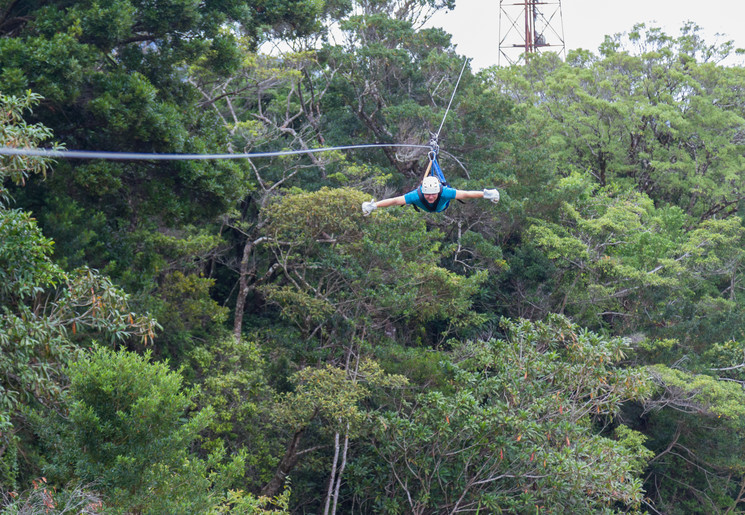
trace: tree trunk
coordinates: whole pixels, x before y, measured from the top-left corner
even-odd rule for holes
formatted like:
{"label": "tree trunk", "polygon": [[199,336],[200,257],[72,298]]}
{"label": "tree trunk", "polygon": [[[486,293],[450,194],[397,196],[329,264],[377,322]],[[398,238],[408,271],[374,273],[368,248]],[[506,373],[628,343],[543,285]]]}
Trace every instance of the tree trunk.
{"label": "tree trunk", "polygon": [[266,274],[253,285],[249,285],[249,278],[256,272],[254,267],[249,268],[249,264],[254,247],[258,244],[268,239],[264,236],[253,240],[249,237],[245,244],[242,257],[239,268],[239,286],[236,301],[233,330],[236,341],[240,340],[242,332],[242,325],[247,295],[258,284],[269,279],[277,268],[276,264],[270,267]]}
{"label": "tree trunk", "polygon": [[254,244],[251,238],[248,238],[244,246],[243,253],[239,269],[239,285],[236,302],[234,320],[234,328],[233,330],[236,341],[240,340],[242,332],[242,324],[246,300],[249,290],[248,280],[249,276],[249,262]]}
{"label": "tree trunk", "polygon": [[261,490],[260,495],[270,497],[275,497],[278,493],[280,489],[284,484],[286,476],[294,467],[297,463],[299,456],[298,447],[303,434],[306,428],[302,428],[294,434],[283,458],[277,468],[273,477]]}
{"label": "tree trunk", "polygon": [[349,444],[349,424],[348,422],[345,434],[343,451],[342,452],[342,461],[337,474],[336,484],[334,492],[334,499],[333,503],[332,514],[335,515],[338,501],[339,492],[343,474],[346,464],[347,460],[347,456]]}
{"label": "tree trunk", "polygon": [[330,502],[334,488],[336,473],[337,466],[339,454],[339,433],[338,431],[335,432],[334,449],[334,456],[331,469],[331,473],[328,486],[324,510],[324,515],[328,515],[329,512]]}

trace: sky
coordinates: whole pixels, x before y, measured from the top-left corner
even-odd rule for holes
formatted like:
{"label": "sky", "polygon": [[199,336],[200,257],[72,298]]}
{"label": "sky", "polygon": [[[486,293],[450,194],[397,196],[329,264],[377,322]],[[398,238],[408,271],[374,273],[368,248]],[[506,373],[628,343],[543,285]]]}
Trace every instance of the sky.
{"label": "sky", "polygon": [[[692,21],[701,27],[704,40],[711,44],[720,41],[734,40],[736,47],[745,48],[745,2],[741,0],[560,0],[561,22],[557,22],[558,13],[551,21],[551,26],[560,30],[563,24],[564,42],[567,50],[583,48],[596,53],[605,36],[628,32],[637,23],[660,27],[670,36],[679,36],[679,30],[686,21]],[[453,36],[452,40],[459,54],[472,58],[471,67],[474,71],[497,64],[499,55],[500,5],[513,12],[521,7],[508,7],[519,0],[485,0],[456,0],[455,11],[437,13],[425,26],[441,27]],[[550,3],[539,7],[547,17],[558,8],[559,0],[542,0]],[[725,34],[717,39],[716,33]],[[502,57],[501,65],[507,64]]]}

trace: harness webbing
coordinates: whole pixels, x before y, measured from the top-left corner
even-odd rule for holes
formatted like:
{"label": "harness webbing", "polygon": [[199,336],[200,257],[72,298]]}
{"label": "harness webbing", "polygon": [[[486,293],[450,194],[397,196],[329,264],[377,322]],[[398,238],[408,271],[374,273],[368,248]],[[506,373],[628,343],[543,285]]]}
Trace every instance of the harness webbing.
{"label": "harness webbing", "polygon": [[449,184],[445,177],[437,160],[436,157],[431,161],[431,167],[433,171],[432,175],[436,176],[440,181],[443,186],[449,186]]}
{"label": "harness webbing", "polygon": [[[427,211],[431,212],[435,212],[440,200],[442,193],[444,187],[449,187],[449,184],[445,178],[440,166],[437,160],[436,153],[434,150],[429,153],[430,160],[426,169],[423,179],[430,175],[437,177],[441,185],[440,190],[434,203],[430,204],[426,199],[422,191],[421,184],[416,190],[420,201]],[[443,209],[447,209],[449,202],[448,200]],[[418,210],[417,206],[413,204],[414,208]]]}

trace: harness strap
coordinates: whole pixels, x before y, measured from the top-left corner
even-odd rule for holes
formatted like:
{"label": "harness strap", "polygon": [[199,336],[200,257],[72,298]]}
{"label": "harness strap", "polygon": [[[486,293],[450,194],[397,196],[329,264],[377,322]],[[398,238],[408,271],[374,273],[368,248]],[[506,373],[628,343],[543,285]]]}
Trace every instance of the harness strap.
{"label": "harness strap", "polygon": [[[440,190],[438,193],[434,203],[428,203],[421,189],[421,184],[416,190],[420,201],[425,209],[429,212],[436,212],[442,193],[444,187],[449,186],[436,159],[437,150],[436,140],[432,140],[430,143],[432,149],[428,155],[430,160],[425,171],[422,181],[430,175],[436,176],[441,184]],[[443,210],[449,206],[449,201],[444,205]],[[413,203],[414,209],[419,210],[419,208]]]}
{"label": "harness strap", "polygon": [[443,173],[435,157],[432,161],[433,174],[438,178],[443,186],[450,186]]}
{"label": "harness strap", "polygon": [[434,161],[432,157],[430,157],[430,160],[427,166],[424,174],[422,180],[423,180],[429,175]]}
{"label": "harness strap", "polygon": [[[428,153],[429,161],[422,180],[431,175],[436,177],[442,185],[436,199],[432,204],[427,201],[421,189],[421,184],[416,190],[420,201],[425,209],[429,212],[436,212],[442,193],[444,187],[450,187],[437,161],[437,152],[439,149],[435,136],[430,142],[431,151]],[[443,211],[449,206],[449,200],[444,204]],[[414,204],[412,204],[418,212],[420,208]]]}

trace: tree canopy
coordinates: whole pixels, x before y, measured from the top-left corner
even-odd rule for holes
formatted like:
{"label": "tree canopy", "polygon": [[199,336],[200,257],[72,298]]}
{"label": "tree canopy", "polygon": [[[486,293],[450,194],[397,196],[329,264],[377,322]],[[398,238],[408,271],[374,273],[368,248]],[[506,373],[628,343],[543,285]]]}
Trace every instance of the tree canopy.
{"label": "tree canopy", "polygon": [[[433,11],[453,8],[453,1],[356,0],[100,2],[0,2],[0,147],[213,154],[315,149],[369,143],[413,145],[297,153],[239,160],[86,160],[0,155],[0,502],[3,512],[230,513],[728,513],[745,507],[744,415],[743,182],[745,108],[743,67],[719,64],[733,49],[731,42],[709,45],[691,23],[675,37],[643,24],[607,38],[597,51],[529,55],[523,65],[473,72],[442,29],[421,27]],[[415,187],[429,165],[428,141],[438,134],[438,159],[452,185],[460,190],[500,189],[499,204],[469,198],[438,215],[383,207],[365,218],[361,202],[401,195]]]}

